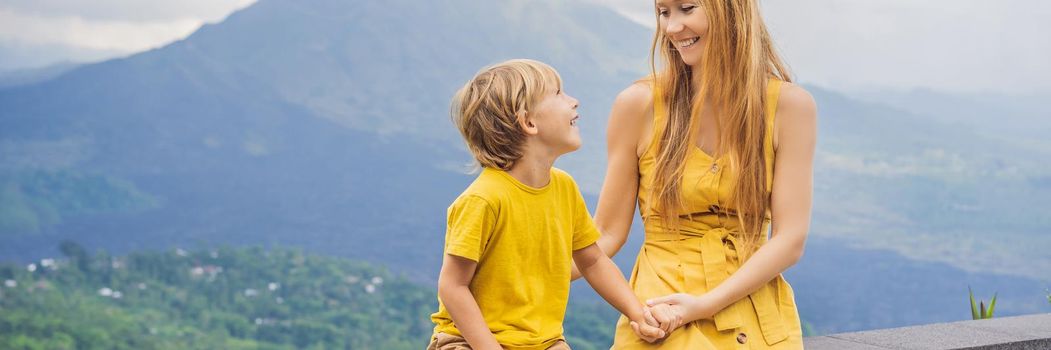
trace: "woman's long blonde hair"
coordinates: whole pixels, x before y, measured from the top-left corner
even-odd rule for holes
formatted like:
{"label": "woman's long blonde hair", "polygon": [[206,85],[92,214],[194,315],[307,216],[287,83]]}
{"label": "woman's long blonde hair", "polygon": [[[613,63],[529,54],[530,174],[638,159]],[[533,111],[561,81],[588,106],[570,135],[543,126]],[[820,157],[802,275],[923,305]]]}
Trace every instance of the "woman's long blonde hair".
{"label": "woman's long blonde hair", "polygon": [[[718,152],[727,156],[730,168],[736,170],[737,178],[728,202],[734,206],[725,209],[736,212],[742,231],[741,257],[746,258],[758,245],[770,205],[764,152],[766,88],[769,78],[791,81],[788,71],[776,51],[760,13],[757,0],[702,0],[697,2],[707,15],[709,24],[708,33],[702,39],[705,45],[699,72],[704,72],[698,90],[692,85],[694,70],[686,64],[659,24],[651,48],[651,68],[655,82],[668,112],[665,128],[659,136],[654,185],[655,203],[661,211],[662,220],[673,229],[678,229],[677,219],[683,207],[681,192],[686,155],[694,145],[700,110],[709,101],[717,114]],[[658,75],[655,57],[659,52],[664,69]]]}

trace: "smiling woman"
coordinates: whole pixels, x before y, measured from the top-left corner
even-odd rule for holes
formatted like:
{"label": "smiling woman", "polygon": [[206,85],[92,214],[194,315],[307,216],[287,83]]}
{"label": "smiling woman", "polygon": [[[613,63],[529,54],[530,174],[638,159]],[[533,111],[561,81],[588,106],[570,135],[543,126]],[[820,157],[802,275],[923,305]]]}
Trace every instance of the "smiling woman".
{"label": "smiling woman", "polygon": [[630,284],[638,297],[647,301],[655,319],[669,335],[662,342],[651,344],[634,337],[637,325],[622,317],[617,326],[613,349],[724,349],[744,347],[754,349],[802,349],[802,332],[793,292],[781,273],[800,259],[809,228],[817,110],[810,94],[792,83],[760,16],[757,0],[721,1],[657,0],[654,7],[657,26],[652,48],[655,64],[659,59],[660,69],[624,90],[615,100],[608,128],[608,168],[594,220],[602,233],[598,243],[608,255],[616,254],[626,241],[636,206],[641,210],[646,237],[631,274]]}

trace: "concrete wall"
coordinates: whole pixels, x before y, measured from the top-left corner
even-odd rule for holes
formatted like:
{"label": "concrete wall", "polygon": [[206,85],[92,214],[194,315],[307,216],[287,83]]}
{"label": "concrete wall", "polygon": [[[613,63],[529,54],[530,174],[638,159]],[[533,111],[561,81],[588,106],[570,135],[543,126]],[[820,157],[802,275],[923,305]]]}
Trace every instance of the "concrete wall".
{"label": "concrete wall", "polygon": [[809,350],[875,350],[898,349],[921,350],[948,349],[970,349],[981,350],[1018,349],[1051,350],[1051,313],[1031,315],[937,324],[839,334],[805,338],[805,347]]}

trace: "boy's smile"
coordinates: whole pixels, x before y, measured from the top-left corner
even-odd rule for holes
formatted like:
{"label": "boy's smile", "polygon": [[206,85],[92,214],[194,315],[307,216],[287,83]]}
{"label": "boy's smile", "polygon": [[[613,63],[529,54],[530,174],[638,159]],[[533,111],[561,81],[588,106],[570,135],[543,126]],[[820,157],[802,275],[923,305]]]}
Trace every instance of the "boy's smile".
{"label": "boy's smile", "polygon": [[580,117],[576,110],[580,102],[560,89],[555,91],[548,92],[536,106],[532,114],[532,119],[538,129],[536,135],[542,144],[548,147],[556,154],[563,154],[577,150],[581,146],[582,142],[579,132],[578,122]]}

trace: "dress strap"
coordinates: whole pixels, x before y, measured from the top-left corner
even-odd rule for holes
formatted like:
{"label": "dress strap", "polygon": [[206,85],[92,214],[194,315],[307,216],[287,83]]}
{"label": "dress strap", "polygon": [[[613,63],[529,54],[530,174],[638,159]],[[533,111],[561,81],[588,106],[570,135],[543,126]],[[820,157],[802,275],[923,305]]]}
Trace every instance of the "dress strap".
{"label": "dress strap", "polygon": [[764,145],[764,154],[766,165],[766,185],[767,191],[771,191],[773,183],[773,171],[775,151],[774,143],[775,127],[775,120],[780,93],[783,81],[776,79],[770,79],[767,84],[766,101],[764,108],[766,116],[765,120]]}
{"label": "dress strap", "polygon": [[649,83],[652,91],[652,133],[650,141],[644,153],[655,152],[661,135],[666,127],[666,120],[668,115],[668,111],[665,105],[664,96],[659,84],[656,79],[652,79]]}

